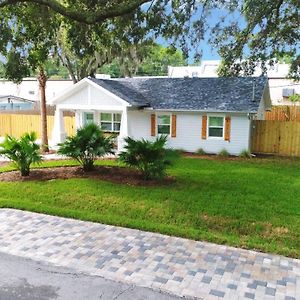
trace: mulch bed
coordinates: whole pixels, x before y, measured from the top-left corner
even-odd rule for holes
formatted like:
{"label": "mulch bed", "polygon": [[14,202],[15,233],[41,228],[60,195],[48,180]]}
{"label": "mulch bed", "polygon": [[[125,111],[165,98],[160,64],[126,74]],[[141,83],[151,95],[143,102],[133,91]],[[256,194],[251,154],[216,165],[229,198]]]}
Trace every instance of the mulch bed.
{"label": "mulch bed", "polygon": [[194,158],[210,160],[241,160],[241,158],[237,156],[234,156],[230,155],[226,157],[218,156],[220,155],[210,154],[205,154],[201,155],[196,153],[187,152],[183,152],[182,155],[184,157],[190,158]]}
{"label": "mulch bed", "polygon": [[85,172],[79,167],[65,166],[67,167],[40,168],[42,169],[32,169],[28,177],[22,177],[18,171],[5,172],[0,174],[0,182],[10,182],[21,181],[25,182],[30,181],[46,181],[58,179],[83,178],[91,178],[97,180],[104,180],[112,182],[135,186],[148,186],[167,185],[172,184],[176,180],[172,177],[168,177],[161,181],[153,180],[144,180],[139,172],[135,170],[127,168],[111,166],[96,166],[94,170],[89,172]]}

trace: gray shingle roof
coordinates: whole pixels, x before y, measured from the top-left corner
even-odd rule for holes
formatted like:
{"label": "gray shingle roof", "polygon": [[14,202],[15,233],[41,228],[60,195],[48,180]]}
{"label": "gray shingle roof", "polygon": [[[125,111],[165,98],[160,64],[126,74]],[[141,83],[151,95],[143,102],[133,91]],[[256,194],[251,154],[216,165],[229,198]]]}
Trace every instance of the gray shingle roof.
{"label": "gray shingle roof", "polygon": [[94,82],[118,96],[133,105],[142,106],[148,106],[154,109],[194,110],[221,111],[257,112],[267,81],[267,77],[240,77],[224,78],[220,77],[218,78],[133,78],[105,80],[101,79],[90,79]]}

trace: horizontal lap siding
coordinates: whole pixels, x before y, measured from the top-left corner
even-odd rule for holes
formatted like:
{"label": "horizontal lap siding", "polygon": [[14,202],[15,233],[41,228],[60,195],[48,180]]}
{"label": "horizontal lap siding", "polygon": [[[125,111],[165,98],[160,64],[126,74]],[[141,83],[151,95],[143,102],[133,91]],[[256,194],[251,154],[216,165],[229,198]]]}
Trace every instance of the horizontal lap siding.
{"label": "horizontal lap siding", "polygon": [[[202,118],[203,114],[197,113],[178,113],[173,112],[172,114],[176,114],[177,118],[176,119],[177,126],[176,131],[176,138],[169,137],[168,142],[168,146],[177,149],[181,149],[186,151],[195,152],[200,148],[209,153],[217,153],[225,148],[230,153],[237,156],[242,150],[249,149],[249,142],[250,122],[246,114],[242,116],[237,116],[221,114],[214,114],[212,115],[231,116],[231,127],[230,142],[223,140],[206,138],[208,139],[204,140],[201,138],[202,128]],[[155,112],[145,112],[131,111],[128,116],[129,128],[129,136],[137,139],[144,138],[152,140],[156,137],[151,137],[151,115]]]}
{"label": "horizontal lap siding", "polygon": [[144,139],[149,139],[153,140],[153,137],[151,137],[151,113],[140,112],[136,111],[128,111],[128,131],[130,136],[137,139],[146,138]]}
{"label": "horizontal lap siding", "polygon": [[216,153],[220,152],[224,148],[231,154],[235,155],[239,155],[241,151],[245,150],[249,150],[250,126],[250,122],[246,115],[244,116],[231,116],[231,125],[230,138],[230,142],[223,140],[217,140],[208,138],[208,139],[202,142],[203,146],[202,147],[206,152],[211,153]]}

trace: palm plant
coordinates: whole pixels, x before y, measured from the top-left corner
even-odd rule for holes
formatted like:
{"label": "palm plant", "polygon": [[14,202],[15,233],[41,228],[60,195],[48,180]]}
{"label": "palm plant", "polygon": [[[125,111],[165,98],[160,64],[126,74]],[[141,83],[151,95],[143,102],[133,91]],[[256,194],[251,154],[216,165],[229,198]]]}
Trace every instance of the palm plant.
{"label": "palm plant", "polygon": [[119,156],[119,159],[128,166],[138,169],[143,175],[146,180],[151,179],[162,179],[166,175],[166,171],[167,167],[171,164],[174,158],[177,157],[177,153],[173,150],[165,148],[167,140],[167,136],[160,136],[153,142],[144,139],[140,140],[135,140],[129,137],[125,139],[126,144],[125,151],[121,152]]}
{"label": "palm plant", "polygon": [[32,132],[33,133],[26,133],[22,135],[20,139],[10,136],[6,136],[4,142],[0,144],[0,154],[3,155],[12,161],[16,166],[18,170],[20,170],[22,176],[28,176],[30,172],[30,167],[32,163],[37,163],[41,162],[42,158],[40,151],[40,146],[36,142],[36,137],[37,139],[36,133]]}
{"label": "palm plant", "polygon": [[75,136],[68,137],[64,143],[59,144],[59,148],[58,153],[72,158],[78,161],[82,166],[84,171],[91,171],[94,167],[94,163],[96,159],[110,153],[114,153],[113,150],[114,145],[111,137],[105,137],[102,131],[98,125],[94,123],[89,123],[78,129]]}

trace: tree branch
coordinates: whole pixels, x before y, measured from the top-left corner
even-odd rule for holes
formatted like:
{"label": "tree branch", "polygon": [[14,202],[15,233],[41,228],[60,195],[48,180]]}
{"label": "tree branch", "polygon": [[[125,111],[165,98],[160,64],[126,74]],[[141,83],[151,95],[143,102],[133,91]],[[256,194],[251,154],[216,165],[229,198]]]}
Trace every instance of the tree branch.
{"label": "tree branch", "polygon": [[[0,0],[0,8],[3,7],[20,3],[33,3],[41,5],[48,7],[54,11],[70,19],[77,21],[81,23],[90,24],[94,24],[102,22],[108,19],[125,15],[132,12],[142,5],[146,3],[151,2],[151,0],[131,0],[111,1],[111,5],[102,6],[101,10],[96,10],[95,12],[95,7],[93,7],[89,10],[78,10],[78,8],[67,7],[62,4],[57,0]],[[101,4],[98,5],[101,6]]]}

